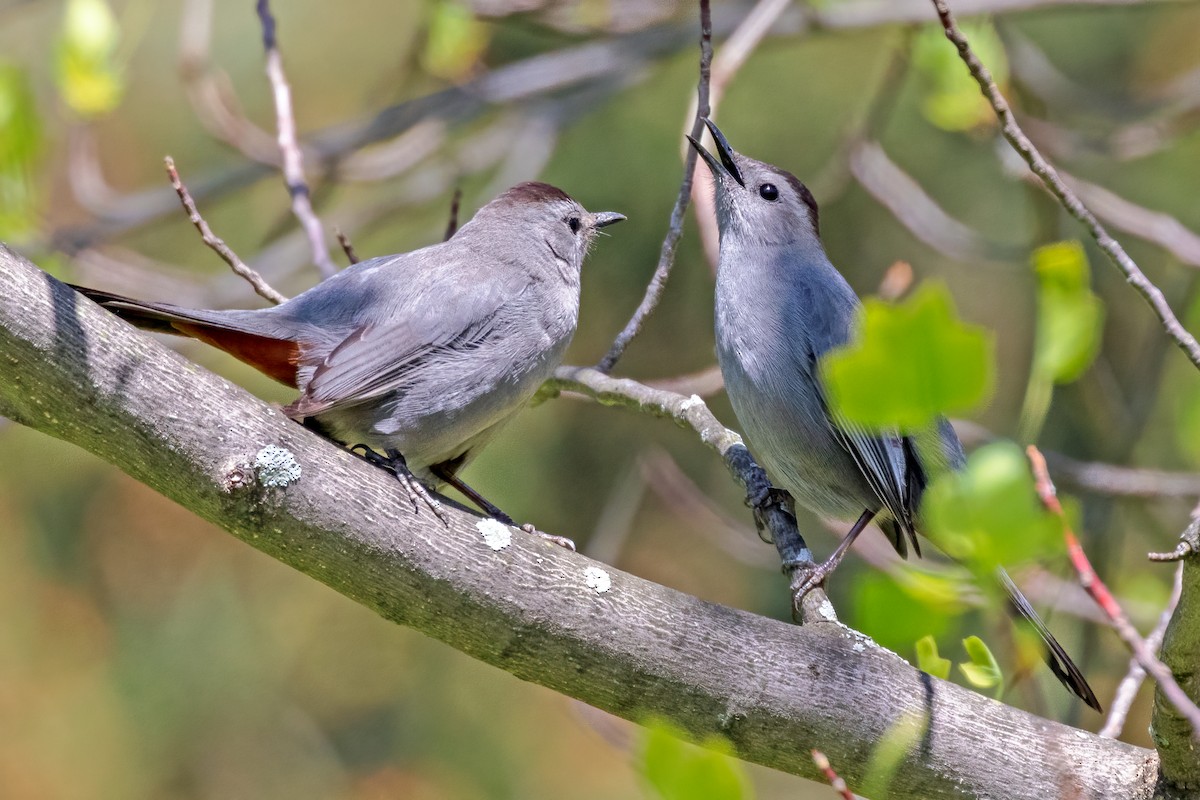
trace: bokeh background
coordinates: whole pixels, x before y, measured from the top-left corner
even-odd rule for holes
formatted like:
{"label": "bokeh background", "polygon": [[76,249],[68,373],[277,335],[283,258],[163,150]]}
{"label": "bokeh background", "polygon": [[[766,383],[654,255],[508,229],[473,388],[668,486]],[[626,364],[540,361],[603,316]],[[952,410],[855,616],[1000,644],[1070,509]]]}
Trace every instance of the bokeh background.
{"label": "bokeh background", "polygon": [[[0,423],[0,798],[47,798],[654,798],[639,773],[639,729],[503,673],[375,615],[209,526],[88,454],[10,423]],[[361,256],[400,252],[441,238],[455,186],[462,188],[464,216],[515,181],[539,178],[561,186],[591,209],[618,209],[630,218],[598,243],[586,267],[581,324],[569,361],[594,363],[632,312],[653,269],[680,178],[683,127],[696,82],[697,8],[690,2],[443,0],[326,3],[292,0],[274,8],[317,208],[326,228],[346,230]],[[258,300],[201,244],[167,187],[160,159],[170,153],[216,232],[287,295],[318,279],[274,168],[273,109],[253,3],[217,0],[159,3],[143,0],[0,1],[0,235],[60,278],[172,302],[251,306]],[[728,86],[718,119],[738,150],[784,166],[808,182],[821,204],[822,232],[832,258],[862,295],[876,292],[895,261],[949,285],[963,318],[994,330],[998,354],[996,395],[972,422],[998,436],[1018,437],[1034,345],[1038,284],[1029,262],[1035,247],[1083,235],[1050,198],[1024,181],[938,28],[892,18],[933,19],[927,4],[828,0],[791,9]],[[1156,228],[1119,203],[1111,219],[1127,247],[1187,322],[1196,322],[1200,162],[1200,5],[1190,2],[1030,3],[1027,11],[974,21],[974,33],[1036,141],[1064,168],[1182,226]],[[529,410],[471,467],[466,479],[518,518],[575,539],[584,551],[623,569],[710,600],[786,619],[789,602],[773,549],[757,539],[735,483],[694,437],[666,422],[561,397]],[[1061,488],[1075,491],[1086,547],[1143,631],[1153,626],[1170,590],[1171,569],[1145,563],[1146,550],[1171,550],[1200,489],[1200,383],[1120,276],[1089,244],[1093,289],[1106,311],[1098,355],[1079,379],[1056,390],[1038,440],[1048,450],[1084,461],[1177,471],[1185,487],[1168,497],[1114,498],[1059,473]],[[962,661],[961,637],[979,633],[1012,668],[1006,623],[993,608],[936,622],[879,570],[897,570],[877,534],[863,541],[829,586],[843,619],[911,659],[915,639],[934,630],[943,654]],[[690,217],[664,301],[617,370],[647,381],[703,372],[713,365],[712,274]],[[1018,572],[1105,702],[1126,670],[1127,658],[1057,559]],[[1004,700],[1094,730],[1103,720],[1073,703],[1043,671],[1009,675]],[[174,343],[190,357],[267,398],[287,401],[288,391],[202,345]],[[830,788],[746,765],[752,792],[760,798],[832,797]],[[1122,737],[1148,747],[1148,691],[1144,688]],[[749,3],[715,2],[718,31],[726,34],[750,11]],[[824,522],[802,514],[800,525],[819,554],[836,542]],[[723,421],[736,423],[719,391],[709,401]],[[548,58],[519,73],[503,67],[540,55]],[[1170,234],[1170,249],[1146,240]]]}

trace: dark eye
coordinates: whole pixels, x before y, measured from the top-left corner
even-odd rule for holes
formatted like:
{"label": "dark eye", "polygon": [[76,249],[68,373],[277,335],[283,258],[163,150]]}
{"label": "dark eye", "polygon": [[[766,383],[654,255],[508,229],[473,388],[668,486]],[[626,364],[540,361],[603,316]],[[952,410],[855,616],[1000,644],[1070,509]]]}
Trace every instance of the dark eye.
{"label": "dark eye", "polygon": [[776,201],[779,196],[779,192],[776,186],[770,183],[764,183],[759,188],[759,193],[762,198],[769,201]]}
{"label": "dark eye", "polygon": [[581,225],[581,220],[577,217],[571,217],[566,220],[568,225],[573,233],[578,233],[580,229]]}

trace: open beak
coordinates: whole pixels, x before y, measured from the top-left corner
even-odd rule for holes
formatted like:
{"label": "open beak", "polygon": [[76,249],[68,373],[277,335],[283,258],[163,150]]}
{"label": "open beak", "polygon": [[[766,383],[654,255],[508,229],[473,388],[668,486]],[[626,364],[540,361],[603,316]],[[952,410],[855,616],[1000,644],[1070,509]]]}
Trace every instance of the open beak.
{"label": "open beak", "polygon": [[714,177],[719,177],[723,171],[734,179],[740,186],[746,186],[739,169],[732,156],[734,151],[721,131],[711,120],[705,117],[703,121],[713,138],[720,161],[710,153],[695,139],[688,135],[687,139],[708,166]]}
{"label": "open beak", "polygon": [[627,219],[625,215],[615,212],[598,212],[593,215],[595,228],[602,228],[607,226]]}

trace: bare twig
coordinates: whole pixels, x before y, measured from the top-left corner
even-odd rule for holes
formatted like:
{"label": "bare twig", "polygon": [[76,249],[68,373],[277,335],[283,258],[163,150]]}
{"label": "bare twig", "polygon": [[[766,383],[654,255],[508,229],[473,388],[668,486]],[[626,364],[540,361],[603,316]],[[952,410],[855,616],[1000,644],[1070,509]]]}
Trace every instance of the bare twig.
{"label": "bare twig", "polygon": [[830,785],[845,800],[856,800],[845,782],[832,767],[826,755],[818,749],[812,749],[811,752],[814,763],[817,767],[824,774]]}
{"label": "bare twig", "polygon": [[453,194],[450,207],[449,217],[443,240],[449,240],[457,231],[459,224],[460,207],[463,193],[460,187],[456,187]]}
{"label": "bare twig", "polygon": [[360,260],[348,235],[343,232],[340,228],[335,227],[334,229],[337,240],[348,260],[350,264],[358,263]]}
{"label": "bare twig", "polygon": [[278,141],[283,161],[282,167],[285,180],[292,202],[292,210],[308,236],[314,262],[324,278],[339,271],[328,253],[324,232],[312,205],[309,187],[304,176],[303,157],[298,143],[290,87],[287,81],[276,37],[276,23],[269,6],[269,0],[257,0],[256,7],[262,29],[263,44],[266,55],[266,73],[273,89],[278,129]]}
{"label": "bare twig", "polygon": [[[623,330],[619,333],[606,354],[596,366],[601,373],[610,372],[622,355],[630,342],[640,331],[645,321],[657,306],[664,291],[673,263],[691,193],[697,158],[696,153],[689,148],[684,158],[683,176],[655,271],[638,308]],[[709,87],[712,56],[712,24],[709,0],[700,0],[700,20],[701,24],[699,81],[697,91],[697,112],[692,125],[691,134],[695,139],[701,136],[703,127],[702,118],[709,114]]]}
{"label": "bare twig", "polygon": [[1150,306],[1161,322],[1167,334],[1187,356],[1196,367],[1200,369],[1200,343],[1186,331],[1174,314],[1162,293],[1144,274],[1133,260],[1084,205],[1022,131],[1005,99],[1000,92],[987,68],[972,51],[966,38],[955,22],[946,0],[932,0],[947,37],[954,45],[1001,122],[1001,132],[1067,211],[1087,228],[1099,246]]}
{"label": "bare twig", "polygon": [[[1130,659],[1127,672],[1114,694],[1109,713],[1104,725],[1098,733],[1101,737],[1115,738],[1120,735],[1131,707],[1146,676],[1146,671],[1135,657]],[[1168,624],[1174,612],[1182,591],[1183,564],[1178,564],[1171,595],[1155,627],[1146,637],[1146,647],[1155,653],[1161,645]]]}
{"label": "bare twig", "polygon": [[163,160],[171,182],[189,218],[200,234],[204,243],[218,254],[231,268],[238,275],[248,282],[259,296],[275,304],[283,303],[288,299],[271,287],[260,275],[245,264],[222,239],[216,236],[200,214],[185,185],[181,181],[172,158],[168,156]]}
{"label": "bare twig", "polygon": [[1200,740],[1200,710],[1177,683],[1173,674],[1157,656],[1146,640],[1142,638],[1105,584],[1096,573],[1070,525],[1058,499],[1043,456],[1036,446],[1030,445],[1026,451],[1029,459],[1040,499],[1049,511],[1061,519],[1069,558],[1083,586],[1108,617],[1118,635],[1130,650],[1137,661],[1157,682],[1160,690],[1192,727],[1193,737]]}

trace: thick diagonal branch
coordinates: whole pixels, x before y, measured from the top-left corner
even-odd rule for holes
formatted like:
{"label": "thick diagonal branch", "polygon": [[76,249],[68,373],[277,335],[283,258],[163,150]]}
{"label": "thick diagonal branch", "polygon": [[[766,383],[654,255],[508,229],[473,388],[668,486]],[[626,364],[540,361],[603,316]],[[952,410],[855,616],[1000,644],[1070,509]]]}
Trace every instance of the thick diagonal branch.
{"label": "thick diagonal branch", "polygon": [[899,658],[838,624],[795,626],[714,604],[650,583],[513,529],[501,528],[451,507],[449,527],[397,500],[399,489],[391,478],[286,419],[280,411],[197,367],[116,319],[8,250],[0,251],[0,414],[89,450],[263,552],[314,577],[392,621],[413,627],[488,663],[631,720],[661,715],[695,735],[723,734],[744,759],[817,779],[808,748],[821,747],[851,787],[861,784],[869,755],[899,719],[925,718],[927,737],[900,764],[890,788],[893,798],[1152,797],[1157,755],[1044,720],[920,673]]}

